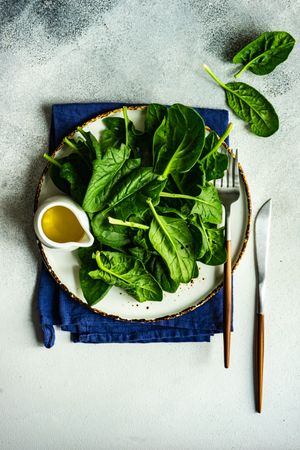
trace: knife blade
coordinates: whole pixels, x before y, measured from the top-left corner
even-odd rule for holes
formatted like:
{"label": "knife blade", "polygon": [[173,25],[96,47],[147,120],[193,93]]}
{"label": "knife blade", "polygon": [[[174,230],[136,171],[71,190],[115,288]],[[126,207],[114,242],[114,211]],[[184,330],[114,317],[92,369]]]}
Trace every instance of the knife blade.
{"label": "knife blade", "polygon": [[257,286],[257,302],[256,325],[256,377],[255,381],[256,393],[256,409],[260,414],[262,411],[263,381],[264,357],[264,306],[265,284],[267,265],[269,244],[271,215],[271,198],[261,207],[257,214],[255,222],[255,243]]}
{"label": "knife blade", "polygon": [[264,303],[265,281],[266,276],[268,255],[269,245],[270,229],[271,215],[272,203],[270,198],[260,209],[257,214],[255,222],[255,236],[256,258],[256,265],[257,275],[258,289],[257,314],[263,314],[264,310]]}

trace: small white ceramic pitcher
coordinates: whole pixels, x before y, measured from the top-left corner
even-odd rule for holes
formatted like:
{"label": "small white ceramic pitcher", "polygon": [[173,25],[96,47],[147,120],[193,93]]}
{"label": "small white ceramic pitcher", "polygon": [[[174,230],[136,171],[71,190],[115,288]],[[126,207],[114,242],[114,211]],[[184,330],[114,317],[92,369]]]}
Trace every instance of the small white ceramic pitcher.
{"label": "small white ceramic pitcher", "polygon": [[[69,251],[75,250],[76,248],[83,247],[89,247],[94,243],[94,238],[90,231],[89,220],[87,215],[83,209],[70,198],[62,195],[58,195],[48,199],[40,205],[35,214],[34,219],[34,230],[39,240],[47,247],[61,249]],[[44,214],[51,208],[56,206],[61,206],[71,211],[78,221],[83,230],[83,234],[80,240],[76,242],[57,242],[50,239],[45,233],[42,226],[42,219]]]}

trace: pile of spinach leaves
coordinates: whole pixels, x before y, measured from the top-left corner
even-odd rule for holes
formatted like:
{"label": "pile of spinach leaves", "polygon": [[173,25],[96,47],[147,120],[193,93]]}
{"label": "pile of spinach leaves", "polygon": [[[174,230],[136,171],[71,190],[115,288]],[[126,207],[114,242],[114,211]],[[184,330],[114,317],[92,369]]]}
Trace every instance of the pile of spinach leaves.
{"label": "pile of spinach leaves", "polygon": [[163,291],[175,292],[181,283],[187,283],[198,276],[198,261],[211,265],[223,264],[226,260],[223,229],[220,225],[222,221],[222,208],[218,193],[211,181],[224,175],[228,162],[228,156],[218,150],[232,128],[231,124],[220,139],[213,130],[206,136],[205,125],[201,116],[193,109],[180,104],[175,104],[168,108],[158,104],[151,104],[145,110],[145,131],[137,130],[128,117],[127,108],[123,108],[123,117],[109,117],[102,120],[106,127],[98,141],[91,133],[78,128],[77,138],[64,140],[72,154],[59,159],[44,156],[52,163],[50,174],[55,185],[79,203],[88,215],[95,242],[92,247],[79,249],[81,287],[88,304],[93,305],[100,301],[113,285],[123,288],[138,301],[162,301]]}

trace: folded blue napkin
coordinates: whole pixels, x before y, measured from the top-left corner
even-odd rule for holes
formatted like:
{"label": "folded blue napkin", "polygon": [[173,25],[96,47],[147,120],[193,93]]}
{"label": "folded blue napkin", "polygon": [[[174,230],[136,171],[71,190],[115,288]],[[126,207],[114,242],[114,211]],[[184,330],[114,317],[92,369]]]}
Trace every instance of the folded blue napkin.
{"label": "folded blue napkin", "polygon": [[[42,327],[45,347],[50,348],[54,345],[55,339],[54,325],[60,326],[62,330],[70,332],[72,341],[86,343],[140,343],[163,342],[209,342],[212,335],[223,331],[223,290],[221,290],[207,303],[191,312],[177,318],[150,323],[131,322],[116,320],[99,315],[69,297],[67,293],[60,288],[43,265],[41,270],[38,297],[41,327]],[[52,106],[52,118],[50,136],[50,152],[61,142],[62,138],[71,132],[79,125],[99,114],[123,106],[125,103],[88,103],[86,104],[58,104]],[[206,124],[213,129],[220,135],[225,131],[228,123],[228,112],[224,110],[219,110],[196,108],[204,119]]]}

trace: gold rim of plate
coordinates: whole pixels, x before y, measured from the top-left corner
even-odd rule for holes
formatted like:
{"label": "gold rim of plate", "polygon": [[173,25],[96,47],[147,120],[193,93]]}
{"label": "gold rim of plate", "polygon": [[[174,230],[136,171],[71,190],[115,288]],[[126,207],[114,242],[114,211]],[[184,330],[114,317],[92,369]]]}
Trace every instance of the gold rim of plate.
{"label": "gold rim of plate", "polygon": [[[161,317],[150,319],[128,319],[120,317],[116,315],[109,314],[87,304],[71,292],[69,290],[67,286],[63,284],[49,263],[41,243],[38,239],[38,246],[45,264],[49,272],[59,286],[73,299],[77,301],[89,309],[100,315],[117,320],[129,322],[155,322],[163,320],[168,320],[176,318],[190,312],[203,305],[213,297],[223,286],[223,281],[205,297],[201,299],[195,304],[179,312]],[[250,190],[245,174],[241,165],[239,164],[239,169],[240,175],[244,184],[247,201],[247,222],[244,237],[241,248],[236,261],[232,269],[233,273],[235,271],[245,251],[249,239],[252,210]],[[37,209],[41,190],[44,180],[49,168],[49,163],[43,171],[38,183],[35,195],[34,204],[34,214]],[[81,127],[83,128],[96,121],[104,118],[112,114],[123,111],[121,107],[101,114],[85,122]],[[50,154],[54,158],[58,152],[65,146],[63,142]],[[143,110],[147,108],[147,106],[128,106],[128,110]],[[233,152],[225,142],[222,144],[230,154],[234,157]],[[77,130],[75,130],[66,137],[72,138]],[[207,131],[211,131],[211,129],[206,126]]]}

